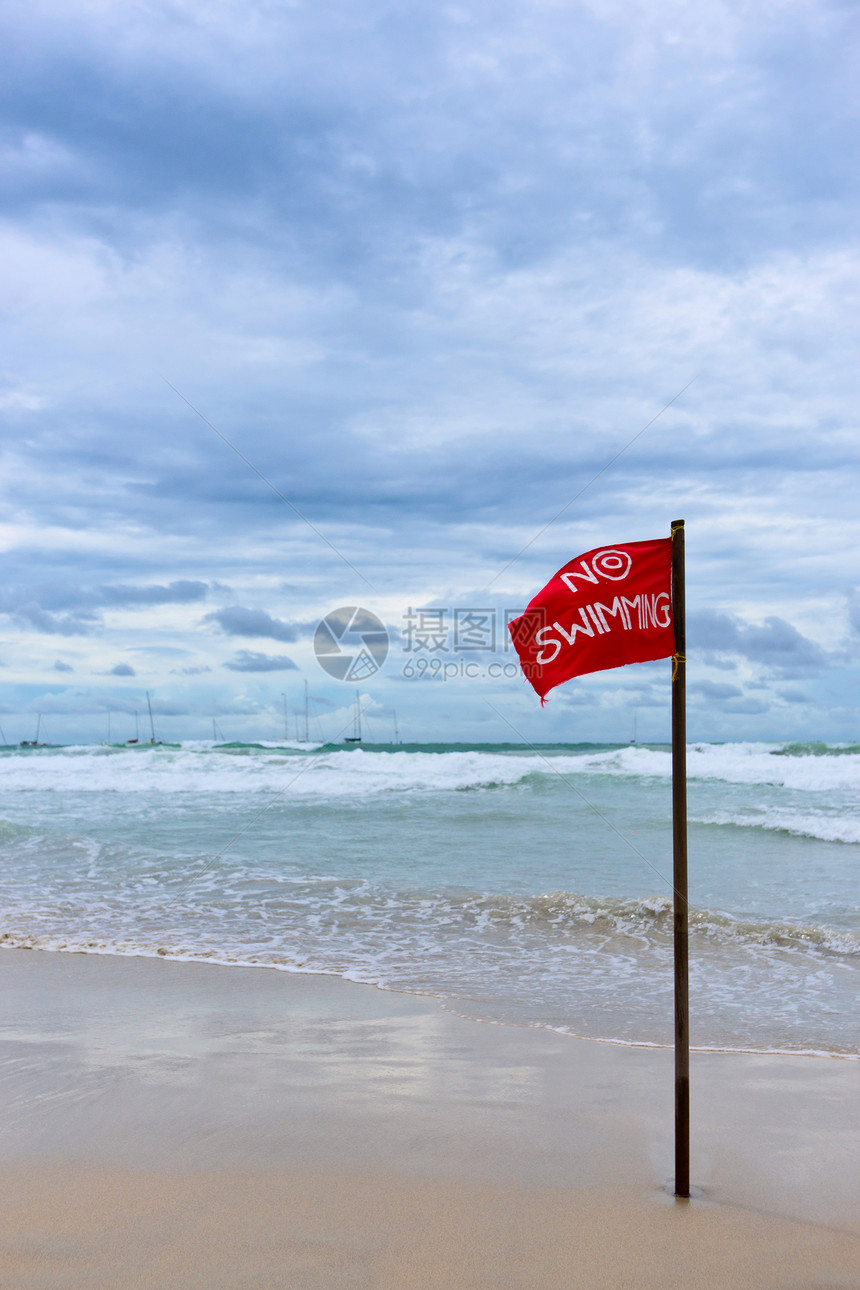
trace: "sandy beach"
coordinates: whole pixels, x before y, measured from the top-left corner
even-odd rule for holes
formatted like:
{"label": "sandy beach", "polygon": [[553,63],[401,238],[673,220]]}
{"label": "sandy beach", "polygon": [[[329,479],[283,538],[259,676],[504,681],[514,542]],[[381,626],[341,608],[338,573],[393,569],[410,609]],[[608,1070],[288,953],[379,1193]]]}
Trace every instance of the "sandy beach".
{"label": "sandy beach", "polygon": [[433,1000],[387,992],[329,977],[142,959],[7,950],[0,953],[3,1100],[0,1283],[3,1287],[161,1287],[421,1288],[738,1286],[860,1287],[860,1062],[824,1058],[698,1053],[693,1058],[693,1178],[702,1194],[687,1205],[671,1199],[672,1125],[671,1052],[578,1041],[544,1030],[482,1024],[456,1016]]}

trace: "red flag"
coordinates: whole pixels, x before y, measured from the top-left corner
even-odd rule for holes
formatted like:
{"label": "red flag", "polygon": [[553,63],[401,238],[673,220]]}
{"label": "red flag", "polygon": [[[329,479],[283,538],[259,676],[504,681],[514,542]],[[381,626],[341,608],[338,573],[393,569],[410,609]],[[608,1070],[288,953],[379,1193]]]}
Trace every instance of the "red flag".
{"label": "red flag", "polygon": [[530,603],[526,611],[508,625],[524,673],[543,702],[550,689],[576,676],[625,665],[668,657],[676,653],[671,600],[672,537],[595,549],[566,563]]}

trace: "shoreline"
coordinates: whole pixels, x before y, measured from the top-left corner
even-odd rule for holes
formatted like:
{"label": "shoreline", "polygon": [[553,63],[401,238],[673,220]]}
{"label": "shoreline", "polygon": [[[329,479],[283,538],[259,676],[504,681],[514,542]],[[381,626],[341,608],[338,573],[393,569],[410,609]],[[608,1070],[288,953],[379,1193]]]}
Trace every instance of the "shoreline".
{"label": "shoreline", "polygon": [[[484,1017],[460,1011],[455,1007],[457,996],[447,996],[407,989],[374,981],[361,981],[342,973],[316,968],[306,969],[286,964],[219,959],[213,956],[199,956],[131,950],[67,947],[16,943],[10,933],[0,934],[0,956],[5,952],[24,952],[114,959],[165,962],[244,971],[269,971],[298,978],[315,977],[342,981],[347,984],[395,995],[430,1001],[441,1009],[462,1020],[476,1024],[548,1032],[578,1042],[608,1045],[622,1048],[673,1052],[672,1044],[643,1040],[628,1040],[584,1034],[546,1023]],[[822,1049],[808,1049],[733,1047],[714,1045],[697,1045],[690,1043],[690,1053],[784,1057],[860,1062],[860,1053]]]}
{"label": "shoreline", "polygon": [[0,955],[3,1103],[0,1280],[11,1285],[186,1288],[279,1285],[335,1290],[361,1288],[568,1290],[572,1286],[666,1287],[683,1274],[693,1287],[856,1285],[860,1251],[860,1066],[784,1055],[700,1053],[693,1055],[693,1178],[702,1198],[677,1203],[664,1190],[672,1173],[672,1052],[574,1039],[554,1031],[461,1019],[434,1000],[323,975],[275,972],[154,958],[7,950]]}

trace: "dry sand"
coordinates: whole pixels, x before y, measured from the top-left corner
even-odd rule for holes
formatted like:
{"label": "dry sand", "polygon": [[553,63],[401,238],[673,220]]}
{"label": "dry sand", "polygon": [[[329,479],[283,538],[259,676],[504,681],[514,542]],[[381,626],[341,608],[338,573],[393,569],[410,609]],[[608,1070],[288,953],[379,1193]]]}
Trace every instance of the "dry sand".
{"label": "dry sand", "polygon": [[146,960],[1,951],[2,1093],[0,1287],[90,1290],[295,1287],[299,1290],[413,1290],[602,1287],[766,1287],[781,1290],[860,1286],[860,1063],[842,1060],[721,1054],[693,1055],[693,1176],[703,1196],[685,1205],[663,1190],[671,1175],[672,1053],[587,1043],[543,1031],[484,1025],[453,1016],[434,1002],[323,977]]}

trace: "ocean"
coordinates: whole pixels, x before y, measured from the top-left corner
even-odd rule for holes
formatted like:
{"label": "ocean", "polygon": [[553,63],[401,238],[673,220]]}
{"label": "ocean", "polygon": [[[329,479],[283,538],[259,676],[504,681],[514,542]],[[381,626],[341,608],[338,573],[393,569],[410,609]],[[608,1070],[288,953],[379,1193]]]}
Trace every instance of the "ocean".
{"label": "ocean", "polygon": [[[506,745],[384,745],[218,744],[200,741],[179,746],[88,746],[0,750],[1,944],[52,951],[151,956],[331,975],[437,998],[460,1015],[494,1022],[549,1027],[569,1034],[629,1044],[662,1045],[672,1042],[671,763],[667,746],[555,745],[528,750]],[[705,742],[689,746],[691,1043],[693,1047],[860,1055],[856,1004],[860,982],[860,746]]]}

